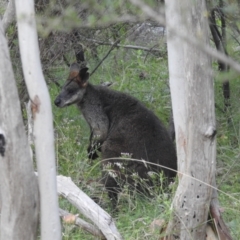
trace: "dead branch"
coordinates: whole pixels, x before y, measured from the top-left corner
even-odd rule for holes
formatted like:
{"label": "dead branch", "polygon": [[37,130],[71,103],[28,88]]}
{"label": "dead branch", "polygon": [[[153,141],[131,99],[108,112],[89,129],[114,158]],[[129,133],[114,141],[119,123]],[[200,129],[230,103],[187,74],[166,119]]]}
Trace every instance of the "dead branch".
{"label": "dead branch", "polygon": [[[68,223],[73,223],[77,226],[84,230],[101,239],[106,239],[105,237],[100,230],[99,230],[91,224],[78,217],[77,215],[74,215],[68,212],[67,211],[60,208],[59,209],[59,215],[64,219],[62,220]],[[69,220],[69,215],[71,219],[71,220],[66,221],[67,217]]]}
{"label": "dead branch", "polygon": [[[161,50],[157,48],[149,48],[141,46],[129,45],[117,44],[114,46],[128,49],[139,50],[141,50],[149,52],[161,52]],[[85,38],[84,39],[84,40],[95,43],[101,45],[108,45],[112,46],[115,44],[112,42],[106,42],[93,39]]]}
{"label": "dead branch", "polygon": [[102,63],[108,56],[111,52],[117,45],[119,43],[120,39],[119,39],[115,41],[115,44],[114,42],[112,46],[107,53],[103,58],[98,64],[95,68],[91,73],[90,76],[94,74],[94,73]]}
{"label": "dead branch", "polygon": [[221,210],[219,205],[218,196],[216,185],[216,180],[214,179],[213,185],[212,196],[210,204],[210,213],[211,217],[214,221],[215,227],[218,233],[219,237],[219,239],[224,240],[232,240],[232,238],[230,234],[230,232],[227,226],[223,220],[221,214]]}
{"label": "dead branch", "polygon": [[108,240],[121,240],[122,238],[115,225],[113,218],[106,212],[101,208],[90,198],[75,185],[72,181],[70,177],[58,176],[57,177],[57,184],[58,194],[59,194],[65,198],[72,204],[85,216],[93,222],[100,230],[106,238]]}

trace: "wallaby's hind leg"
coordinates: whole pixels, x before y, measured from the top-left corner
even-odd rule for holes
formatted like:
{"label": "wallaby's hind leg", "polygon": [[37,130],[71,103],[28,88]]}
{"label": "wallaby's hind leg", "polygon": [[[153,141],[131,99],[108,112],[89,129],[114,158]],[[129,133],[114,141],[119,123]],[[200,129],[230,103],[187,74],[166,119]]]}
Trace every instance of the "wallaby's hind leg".
{"label": "wallaby's hind leg", "polygon": [[149,191],[152,186],[152,183],[150,178],[148,174],[149,170],[145,165],[138,162],[134,165],[134,167],[129,171],[132,171],[132,178],[128,178],[128,183],[130,187],[130,190],[136,191],[137,193],[142,194],[146,196],[150,196],[150,192]]}
{"label": "wallaby's hind leg", "polygon": [[105,175],[102,180],[102,182],[104,185],[108,193],[109,198],[112,204],[113,211],[114,210],[115,210],[117,206],[118,198],[118,194],[121,190],[121,188],[119,184],[113,176],[112,178],[108,172],[104,172],[104,176]]}

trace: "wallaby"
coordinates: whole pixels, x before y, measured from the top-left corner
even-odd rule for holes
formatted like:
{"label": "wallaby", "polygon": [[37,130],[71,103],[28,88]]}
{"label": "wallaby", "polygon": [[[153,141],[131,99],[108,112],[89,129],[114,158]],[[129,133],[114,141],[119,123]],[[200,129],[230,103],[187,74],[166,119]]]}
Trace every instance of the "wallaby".
{"label": "wallaby", "polygon": [[[89,77],[88,68],[85,67],[81,69],[77,63],[73,63],[70,67],[70,73],[68,78],[60,93],[55,100],[55,105],[61,108],[72,104],[76,104],[82,113],[89,125],[91,130],[90,143],[88,148],[89,158],[97,158],[97,150],[101,150],[103,173],[103,182],[114,207],[116,207],[118,191],[119,193],[124,183],[127,182],[138,190],[143,190],[141,184],[136,184],[134,180],[134,176],[138,176],[145,183],[151,185],[150,173],[163,171],[167,179],[171,180],[176,176],[176,172],[169,169],[177,170],[177,162],[175,148],[166,129],[154,113],[146,108],[142,103],[130,95],[120,92],[112,90],[106,87],[93,85],[88,82]],[[130,159],[118,159],[127,155],[133,159],[138,159],[138,161],[134,161]],[[167,169],[156,165],[158,164],[168,167]],[[148,162],[155,164],[155,165],[148,164]]]}

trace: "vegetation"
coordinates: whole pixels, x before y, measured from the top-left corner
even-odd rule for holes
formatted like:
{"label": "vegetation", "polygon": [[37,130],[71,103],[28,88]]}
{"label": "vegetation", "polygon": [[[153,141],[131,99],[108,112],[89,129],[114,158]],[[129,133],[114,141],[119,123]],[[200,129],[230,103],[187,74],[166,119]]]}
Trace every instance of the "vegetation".
{"label": "vegetation", "polygon": [[[103,82],[113,82],[111,88],[121,91],[127,92],[142,101],[148,108],[152,109],[167,126],[169,119],[171,106],[170,99],[170,93],[168,83],[168,74],[167,61],[166,57],[158,58],[149,54],[146,58],[146,53],[139,50],[126,53],[125,50],[114,50],[97,71],[90,79],[91,83],[95,84],[99,84]],[[221,205],[224,210],[224,217],[232,232],[234,239],[239,239],[240,235],[239,228],[240,220],[239,215],[240,207],[239,196],[240,188],[239,175],[240,165],[238,160],[240,135],[238,94],[240,90],[240,80],[234,76],[231,80],[231,107],[228,112],[224,112],[224,102],[222,94],[222,85],[221,76],[216,73],[215,88],[215,92],[217,119],[217,137],[217,162],[218,166],[217,175],[217,180]],[[87,124],[75,106],[71,106],[63,109],[59,109],[53,106],[54,121],[56,132],[56,143],[58,170],[58,174],[70,176],[77,185],[94,199],[100,200],[100,205],[110,212],[109,201],[103,188],[98,184],[98,180],[101,176],[100,171],[100,166],[98,160],[91,162],[87,159],[87,149],[89,134],[89,129]],[[170,217],[171,192],[165,189],[160,194],[153,190],[151,197],[144,197],[139,194],[133,197],[129,195],[125,190],[121,195],[118,207],[120,212],[114,215],[117,226],[125,239],[158,239],[159,229],[155,231],[150,230],[150,224],[155,219],[165,220],[167,222]],[[93,237],[77,228],[69,225],[64,225],[64,239],[94,239]],[[51,69],[57,75],[61,84],[65,81],[68,75],[68,68],[61,66],[57,69]],[[59,87],[52,82],[49,86],[50,93],[53,100],[59,91]],[[65,201],[61,199],[60,203],[62,207],[73,213],[78,212]],[[94,60],[87,54],[88,67],[92,70],[95,66]],[[102,47],[98,50],[104,55],[108,48]],[[140,78],[143,72],[146,77]]]}
{"label": "vegetation", "polygon": [[[101,173],[99,160],[89,161],[87,157],[87,150],[89,135],[88,125],[76,107],[72,106],[62,109],[56,108],[52,103],[56,138],[57,168],[58,174],[68,176],[85,192],[94,199],[99,202],[101,206],[112,214],[119,230],[126,240],[140,239],[159,239],[159,228],[154,231],[149,227],[155,218],[168,222],[171,215],[171,203],[175,185],[171,186],[167,189],[160,188],[160,195],[158,190],[153,188],[151,197],[142,196],[141,194],[129,195],[127,189],[121,194],[118,206],[119,213],[112,213],[106,192],[99,183]],[[41,56],[45,77],[49,87],[49,91],[53,102],[60,89],[56,82],[62,85],[68,76],[68,68],[66,63],[75,61],[74,51],[78,51],[79,43],[83,43],[87,62],[91,73],[99,62],[112,47],[101,44],[97,45],[85,40],[92,38],[104,42],[113,42],[119,39],[121,44],[129,44],[126,39],[129,34],[128,30],[140,21],[141,17],[131,23],[124,22],[107,26],[111,19],[118,20],[118,16],[139,13],[129,3],[124,5],[125,1],[103,1],[108,7],[98,8],[94,1],[88,1],[87,10],[92,10],[85,15],[84,9],[76,14],[75,9],[80,9],[66,1],[61,1],[70,7],[58,6],[53,0],[46,8],[45,1],[38,1],[36,9],[39,14],[39,40],[41,51]],[[240,180],[239,176],[240,168],[239,154],[240,146],[240,110],[239,106],[240,82],[239,76],[235,72],[219,73],[217,63],[214,63],[215,93],[217,125],[217,185],[219,189],[219,200],[224,211],[223,216],[225,221],[230,228],[234,239],[240,239]],[[155,112],[167,127],[171,111],[170,92],[168,84],[168,68],[165,39],[160,38],[160,43],[157,47],[162,51],[156,54],[146,52],[140,49],[134,50],[119,47],[114,49],[90,78],[91,83],[98,84],[105,82],[112,82],[111,88],[128,93],[134,96]],[[227,51],[230,56],[239,59],[239,34],[239,21],[237,17],[237,1],[232,1],[225,9],[227,16]],[[20,65],[18,46],[15,26],[11,25],[7,32],[13,65],[18,83],[20,97],[22,102],[27,101]],[[63,223],[63,239],[96,239],[77,227]],[[225,79],[229,79],[231,92],[230,101],[230,106],[226,111],[222,90],[222,84]],[[65,200],[60,198],[60,207],[72,213],[77,214],[77,210]],[[136,41],[138,45],[147,46],[146,40],[141,44]],[[78,29],[79,36],[74,33],[73,29]],[[220,18],[216,18],[217,24],[221,25]],[[79,16],[83,20],[74,25],[79,20]],[[213,8],[219,1],[214,1]],[[68,60],[63,62],[63,55]],[[80,7],[85,6],[85,2]]]}
{"label": "vegetation", "polygon": [[[99,84],[104,81],[113,83],[111,88],[121,91],[127,92],[139,99],[152,110],[167,124],[170,113],[170,96],[167,75],[167,61],[150,55],[144,64],[145,53],[140,51],[129,53],[131,59],[127,61],[121,60],[116,63],[114,57],[117,52],[124,53],[121,49],[113,53],[90,79],[91,83],[95,84]],[[98,183],[98,179],[102,176],[98,159],[92,162],[87,159],[87,149],[89,134],[89,129],[87,124],[75,106],[71,106],[63,109],[53,107],[54,117],[54,122],[56,130],[56,147],[58,154],[58,172],[63,175],[70,176],[79,187],[95,199],[99,198],[104,209],[111,211],[109,207],[109,201],[103,188]],[[159,232],[151,232],[149,228],[152,221],[157,218],[164,219],[169,211],[172,196],[168,193],[158,196],[157,191],[152,191],[153,197],[144,197],[139,194],[134,197],[129,195],[126,189],[121,195],[118,207],[120,212],[116,216],[116,221],[120,231],[126,239],[157,239]],[[66,239],[72,239],[76,234],[76,239],[80,236],[85,239],[91,239],[91,236],[71,228],[66,228],[65,235]],[[50,84],[49,88],[53,101],[60,89],[54,84]],[[59,71],[62,84],[68,76],[68,69],[61,69]],[[93,68],[91,59],[87,62],[91,72]],[[147,77],[143,79],[139,76],[141,72],[145,73]],[[74,212],[69,205],[69,211]],[[104,53],[106,48],[100,49]],[[63,201],[63,208],[67,207]]]}

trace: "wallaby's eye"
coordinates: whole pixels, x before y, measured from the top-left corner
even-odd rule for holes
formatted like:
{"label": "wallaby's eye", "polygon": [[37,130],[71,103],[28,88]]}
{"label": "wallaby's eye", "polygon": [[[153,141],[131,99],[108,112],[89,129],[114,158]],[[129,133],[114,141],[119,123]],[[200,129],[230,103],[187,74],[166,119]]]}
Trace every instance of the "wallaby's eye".
{"label": "wallaby's eye", "polygon": [[71,89],[67,89],[67,92],[70,94],[74,93],[76,91],[74,89],[70,88]]}

